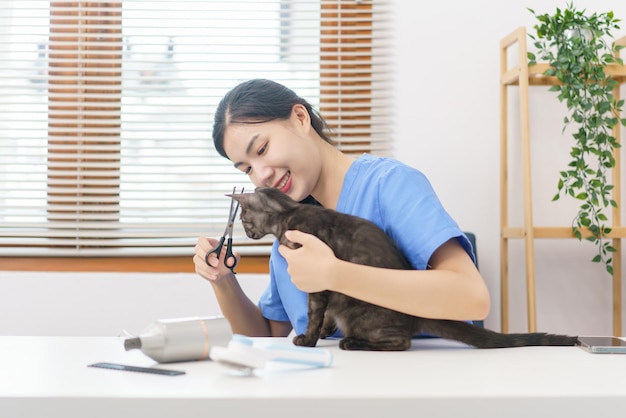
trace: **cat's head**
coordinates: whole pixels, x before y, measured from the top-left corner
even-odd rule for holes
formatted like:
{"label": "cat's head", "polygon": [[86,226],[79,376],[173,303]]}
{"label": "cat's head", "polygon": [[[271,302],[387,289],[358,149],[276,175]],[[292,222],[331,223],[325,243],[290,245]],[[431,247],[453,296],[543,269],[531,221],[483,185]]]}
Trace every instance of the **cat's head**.
{"label": "cat's head", "polygon": [[228,195],[240,203],[241,209],[241,221],[247,236],[253,239],[260,239],[266,235],[271,234],[278,236],[284,231],[284,225],[280,224],[284,215],[299,204],[288,196],[277,189],[266,187],[260,187],[255,189],[255,193],[245,193]]}

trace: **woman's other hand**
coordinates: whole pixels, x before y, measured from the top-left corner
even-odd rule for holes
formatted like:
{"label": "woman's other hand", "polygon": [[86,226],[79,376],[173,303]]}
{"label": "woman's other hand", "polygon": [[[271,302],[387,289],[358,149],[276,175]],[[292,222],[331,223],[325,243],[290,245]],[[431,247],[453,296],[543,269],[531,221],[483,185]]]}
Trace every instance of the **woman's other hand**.
{"label": "woman's other hand", "polygon": [[[218,244],[218,240],[212,238],[200,237],[195,247],[195,253],[193,260],[195,267],[195,271],[204,278],[212,282],[217,282],[222,278],[228,275],[232,274],[231,270],[225,266],[224,262],[226,255],[226,245],[223,246],[219,259],[218,259],[216,254],[209,255],[208,259],[209,265],[206,261],[206,254]],[[237,252],[233,252],[238,262],[241,255]]]}

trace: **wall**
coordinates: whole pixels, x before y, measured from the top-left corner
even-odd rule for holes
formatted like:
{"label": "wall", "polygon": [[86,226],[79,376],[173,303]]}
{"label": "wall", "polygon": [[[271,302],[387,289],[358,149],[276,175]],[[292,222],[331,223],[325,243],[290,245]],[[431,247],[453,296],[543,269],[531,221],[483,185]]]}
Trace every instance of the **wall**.
{"label": "wall", "polygon": [[[136,335],[154,321],[161,319],[220,315],[220,310],[210,284],[194,273],[72,273],[60,272],[50,273],[1,271],[0,279],[0,335],[38,335],[119,336],[125,331]],[[238,274],[243,289],[252,300],[257,301],[268,281],[268,275]]]}
{"label": "wall", "polygon": [[[524,0],[500,1],[496,0],[417,2],[394,0],[396,74],[396,146],[395,155],[405,162],[420,169],[429,177],[445,206],[462,227],[477,234],[481,270],[492,294],[492,309],[485,325],[496,330],[500,328],[499,169],[500,152],[499,61],[499,41],[520,26],[525,26],[530,33],[536,20],[527,7],[539,13],[553,13],[557,7],[566,7],[566,1]],[[536,240],[538,329],[577,334],[612,334],[610,276],[598,265],[590,263],[595,251],[593,245],[572,240]],[[557,189],[558,171],[568,162],[569,138],[561,133],[564,108],[547,88],[533,87],[531,91],[531,132],[533,143],[533,184],[535,225],[568,227],[577,207],[565,201],[550,202]],[[526,301],[522,240],[516,240],[511,243],[510,270],[510,331],[526,331]],[[509,200],[512,209],[511,224],[521,226],[521,185],[517,115],[517,88],[511,89],[511,153],[516,153],[511,162],[511,181],[516,195]],[[603,0],[577,0],[577,9],[600,12],[612,10],[618,18],[626,19],[626,2]],[[626,36],[625,28],[613,34],[617,37]]]}

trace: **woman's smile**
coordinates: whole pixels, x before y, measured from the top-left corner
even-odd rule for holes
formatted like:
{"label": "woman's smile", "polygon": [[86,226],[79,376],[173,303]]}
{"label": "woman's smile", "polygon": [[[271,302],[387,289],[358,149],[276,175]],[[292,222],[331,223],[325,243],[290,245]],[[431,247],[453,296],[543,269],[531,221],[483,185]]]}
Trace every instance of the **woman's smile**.
{"label": "woman's smile", "polygon": [[278,189],[283,193],[287,193],[288,191],[291,187],[291,172],[287,171],[284,176],[280,179],[279,183],[274,187]]}

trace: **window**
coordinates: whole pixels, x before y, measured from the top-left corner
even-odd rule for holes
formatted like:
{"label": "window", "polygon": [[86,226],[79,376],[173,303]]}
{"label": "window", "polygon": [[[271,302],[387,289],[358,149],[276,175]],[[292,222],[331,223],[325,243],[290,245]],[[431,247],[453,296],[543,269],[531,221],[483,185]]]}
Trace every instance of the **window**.
{"label": "window", "polygon": [[[389,102],[388,7],[385,1],[265,0],[110,1],[106,2],[23,0],[3,0],[0,11],[0,251],[2,256],[142,256],[189,255],[199,235],[221,236],[230,202],[224,195],[235,187],[253,189],[247,178],[213,150],[211,136],[212,114],[220,98],[237,83],[250,78],[269,78],[285,84],[317,106],[332,127],[332,135],[345,152],[387,154],[390,144]],[[241,253],[267,253],[267,242],[249,241],[238,224],[235,240]]]}

